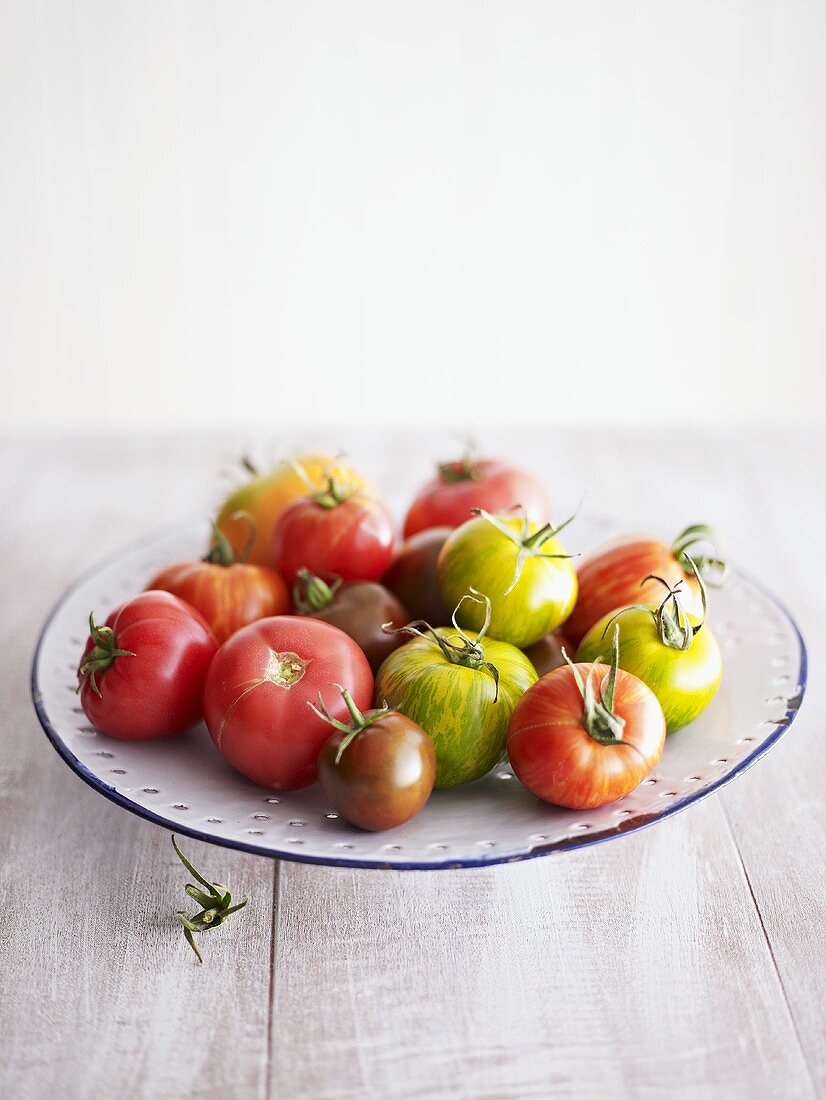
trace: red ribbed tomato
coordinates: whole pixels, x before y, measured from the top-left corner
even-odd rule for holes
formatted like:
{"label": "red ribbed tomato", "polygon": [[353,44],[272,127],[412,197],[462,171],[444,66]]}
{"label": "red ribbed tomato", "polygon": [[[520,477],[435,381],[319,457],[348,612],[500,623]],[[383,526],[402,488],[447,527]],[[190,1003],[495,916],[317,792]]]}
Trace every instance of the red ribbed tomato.
{"label": "red ribbed tomato", "polygon": [[614,801],[631,792],[660,761],[666,736],[665,716],[655,695],[640,679],[613,666],[598,663],[570,665],[553,670],[535,683],[519,701],[510,719],[507,745],[509,758],[518,778],[534,795],[555,805],[578,810],[592,809]]}
{"label": "red ribbed tomato", "polygon": [[124,740],[148,740],[178,733],[200,720],[202,713],[202,695],[208,668],[218,647],[207,623],[192,607],[168,592],[143,592],[109,615],[104,626],[97,626],[90,616],[90,633],[78,671],[81,705],[91,723],[104,733]]}
{"label": "red ribbed tomato", "polygon": [[366,709],[372,704],[373,678],[367,659],[353,640],[335,626],[310,617],[280,616],[259,620],[239,630],[221,646],[212,663],[204,690],[204,714],[209,731],[219,751],[237,770],[262,787],[287,790],[303,788],[316,781],[318,752],[332,732],[330,725],[307,704],[318,704],[320,693],[333,717],[343,721],[350,714],[335,684],[346,686],[359,709]]}
{"label": "red ribbed tomato", "polygon": [[234,561],[232,548],[223,534],[216,526],[212,548],[205,559],[178,563],[167,567],[158,574],[147,587],[151,589],[168,591],[184,600],[201,613],[210,625],[218,641],[222,642],[243,626],[262,618],[286,613],[290,606],[290,593],[279,574],[267,567]]}
{"label": "red ribbed tomato", "polygon": [[[698,617],[702,612],[700,588],[685,556],[688,550],[706,584],[721,584],[725,577],[726,567],[720,547],[720,537],[707,525],[694,525],[685,529],[671,546],[647,535],[625,535],[604,544],[584,557],[577,569],[579,588],[575,607],[565,624],[565,633],[575,648],[592,625],[608,613],[633,604],[659,599],[659,587],[652,581],[643,584],[650,575],[657,575],[672,587],[682,580],[683,609]],[[702,553],[703,546],[710,547],[709,553]]]}
{"label": "red ribbed tomato", "polygon": [[464,459],[439,465],[437,475],[418,491],[404,521],[404,537],[407,538],[421,530],[441,526],[456,528],[471,517],[472,508],[480,508],[493,513],[504,512],[521,505],[530,517],[542,524],[549,516],[549,503],[545,489],[533,476],[498,461],[489,459],[476,459],[467,454]]}

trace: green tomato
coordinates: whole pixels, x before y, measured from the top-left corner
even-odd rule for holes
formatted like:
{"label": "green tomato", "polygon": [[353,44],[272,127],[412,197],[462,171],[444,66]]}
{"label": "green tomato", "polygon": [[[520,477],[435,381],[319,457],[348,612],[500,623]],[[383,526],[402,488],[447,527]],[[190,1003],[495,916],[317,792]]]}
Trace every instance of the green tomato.
{"label": "green tomato", "polygon": [[[453,531],[444,544],[437,563],[438,581],[443,600],[448,607],[456,605],[460,597],[471,588],[488,596],[491,602],[490,635],[521,648],[530,646],[561,625],[574,609],[578,590],[577,575],[569,559],[564,548],[550,525],[543,527],[522,517],[478,515]],[[458,613],[460,625],[479,630],[484,618],[484,608],[479,604],[467,600]]]}
{"label": "green tomato", "polygon": [[[657,607],[640,607],[624,609],[616,619],[620,626],[619,649],[619,667],[635,675],[649,686],[661,703],[669,734],[694,720],[708,705],[716,694],[722,676],[722,660],[718,643],[707,626],[697,627],[698,619],[689,615],[689,621],[696,630],[687,649],[673,648],[662,640],[656,617]],[[610,651],[608,628],[617,611],[604,616],[586,633],[576,653],[576,662],[591,662]]]}
{"label": "green tomato", "polygon": [[[480,778],[500,760],[504,752],[510,715],[522,695],[538,678],[526,655],[508,643],[486,638],[483,651],[477,643],[481,638],[470,630],[464,636],[476,651],[473,657],[476,667],[456,662],[460,658],[447,655],[454,650],[469,652],[459,640],[462,636],[454,629],[447,627],[413,639],[389,655],[379,669],[376,679],[376,700],[413,720],[427,732],[433,742],[436,756],[436,787],[451,787]],[[498,699],[496,681],[488,665],[493,665],[498,673]],[[444,641],[444,650],[436,639]]]}

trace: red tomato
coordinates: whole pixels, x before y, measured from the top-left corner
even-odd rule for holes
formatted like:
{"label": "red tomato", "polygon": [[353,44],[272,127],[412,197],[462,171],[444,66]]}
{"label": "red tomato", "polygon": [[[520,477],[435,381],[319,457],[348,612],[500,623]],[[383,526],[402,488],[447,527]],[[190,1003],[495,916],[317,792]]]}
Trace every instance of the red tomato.
{"label": "red tomato", "polygon": [[393,523],[388,511],[380,501],[360,491],[342,493],[332,479],[327,490],[301,499],[287,508],[276,525],[274,539],[274,558],[277,568],[290,586],[295,584],[299,569],[304,568],[315,574],[332,573],[346,580],[377,580],[392,560],[394,540]]}
{"label": "red tomato", "polygon": [[78,671],[81,705],[92,724],[109,735],[126,740],[147,740],[177,733],[199,721],[202,715],[202,695],[207,672],[218,645],[205,619],[184,601],[166,592],[150,591],[139,595],[112,613],[103,627],[97,627],[90,616],[90,635]]}
{"label": "red tomato", "polygon": [[163,569],[147,587],[173,593],[197,609],[208,622],[219,642],[223,642],[238,629],[256,620],[288,612],[290,605],[290,594],[280,575],[267,567],[234,561],[232,548],[223,534],[216,527],[213,546],[205,560],[176,563]]}
{"label": "red tomato", "polygon": [[[700,617],[703,612],[699,585],[683,555],[688,549],[706,583],[722,583],[726,569],[721,553],[713,548],[720,545],[719,537],[709,528],[702,524],[685,529],[672,546],[646,535],[627,535],[609,541],[586,556],[577,567],[579,587],[577,602],[565,625],[565,633],[575,649],[590,628],[603,616],[622,607],[659,599],[659,585],[654,581],[643,582],[651,575],[658,575],[672,587],[682,580],[683,607],[689,613]],[[712,547],[711,555],[696,554],[694,547],[701,543]]]}
{"label": "red tomato", "polygon": [[405,518],[404,538],[428,528],[443,526],[454,528],[469,520],[472,508],[481,508],[493,513],[502,512],[521,505],[532,519],[543,522],[549,517],[549,503],[545,489],[534,477],[496,460],[466,458],[440,465],[436,476],[419,491]]}
{"label": "red tomato", "polygon": [[[579,664],[555,669],[536,682],[518,702],[509,722],[507,749],[516,776],[533,794],[554,805],[580,810],[596,808],[628,794],[650,773],[661,757],[666,735],[664,712],[652,691],[637,677],[618,669],[610,699],[606,687],[611,669],[605,664]],[[577,682],[578,675],[585,690]]]}
{"label": "red tomato", "polygon": [[239,630],[221,646],[214,660],[204,689],[204,711],[207,725],[218,750],[238,771],[262,787],[286,790],[300,789],[316,781],[319,750],[333,730],[307,703],[317,704],[320,692],[332,717],[343,720],[350,715],[336,684],[345,685],[359,708],[366,709],[372,704],[373,678],[368,661],[355,642],[335,626],[309,617],[279,616],[260,620]]}

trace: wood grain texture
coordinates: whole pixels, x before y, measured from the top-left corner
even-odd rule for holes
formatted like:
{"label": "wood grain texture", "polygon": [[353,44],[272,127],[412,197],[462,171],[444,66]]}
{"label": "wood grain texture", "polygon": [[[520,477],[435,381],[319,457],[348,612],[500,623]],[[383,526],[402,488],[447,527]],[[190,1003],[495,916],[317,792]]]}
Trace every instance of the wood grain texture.
{"label": "wood grain texture", "polygon": [[[0,1095],[104,1097],[528,1097],[567,1096],[811,1097],[826,1089],[824,886],[824,694],[816,676],[793,732],[768,757],[724,792],[659,826],[614,843],[513,866],[451,873],[353,872],[271,862],[187,841],[186,851],[253,901],[235,922],[204,938],[206,965],[199,969],[172,919],[186,880],[165,832],[107,803],[70,773],[41,734],[28,697],[28,663],[41,620],[66,584],[94,559],[154,526],[209,509],[216,497],[214,474],[237,448],[236,440],[170,439],[6,442],[0,464],[0,508],[8,521],[0,534],[0,586],[0,884],[5,902],[0,954]],[[823,598],[817,590],[824,531],[823,496],[807,472],[823,469],[826,449],[814,436],[777,441],[771,451],[747,437],[526,433],[487,439],[490,448],[537,469],[554,490],[560,516],[589,484],[588,507],[669,536],[688,520],[706,519],[727,529],[734,556],[785,597],[807,633],[816,667],[826,658]],[[337,438],[392,497],[408,494],[444,448],[442,439],[402,436]]]}

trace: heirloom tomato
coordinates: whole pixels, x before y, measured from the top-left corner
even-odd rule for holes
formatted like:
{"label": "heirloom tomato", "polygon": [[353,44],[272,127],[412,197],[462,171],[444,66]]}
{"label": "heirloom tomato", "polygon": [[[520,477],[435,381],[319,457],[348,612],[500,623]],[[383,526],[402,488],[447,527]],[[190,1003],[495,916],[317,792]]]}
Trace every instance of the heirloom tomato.
{"label": "heirloom tomato", "polygon": [[188,604],[168,592],[152,591],[140,594],[112,613],[103,626],[97,626],[90,615],[90,634],[78,671],[81,705],[91,723],[104,733],[124,740],[148,740],[177,733],[199,721],[202,715],[202,695],[208,668],[219,646],[204,618]]}
{"label": "heirloom tomato", "polygon": [[443,602],[438,585],[436,565],[440,551],[452,529],[448,527],[436,527],[418,532],[405,540],[382,578],[382,583],[396,595],[414,619],[422,619],[434,626],[449,625],[450,615]]}
{"label": "heirloom tomato", "polygon": [[[640,598],[640,586],[644,579],[656,574],[673,586],[682,580],[682,597],[685,610],[698,616],[702,609],[699,583],[688,566],[687,555],[689,550],[698,571],[707,583],[719,585],[725,580],[726,568],[719,536],[707,525],[696,524],[685,529],[670,546],[654,538],[643,535],[627,535],[611,540],[584,557],[577,567],[579,597],[566,625],[566,633],[575,647],[598,619],[618,608],[632,604]],[[695,547],[708,549],[706,554],[695,555]],[[654,593],[655,585],[652,580],[645,592]]]}
{"label": "heirloom tomato", "polygon": [[[316,781],[318,753],[331,732],[329,725],[306,705],[322,691],[330,692],[332,683],[347,685],[357,705],[365,709],[372,701],[373,676],[366,658],[353,640],[333,625],[309,618],[278,616],[256,621],[233,634],[217,651],[204,688],[204,717],[216,747],[235,769],[262,787],[287,790],[302,788]],[[330,712],[339,719],[350,713],[339,696],[330,705]]]}
{"label": "heirloom tomato", "polygon": [[[557,535],[570,520],[558,527],[548,524],[541,527],[524,516],[494,515],[481,511],[449,535],[438,559],[437,572],[443,600],[451,607],[471,587],[484,591],[491,602],[490,632],[493,637],[520,647],[529,647],[565,622],[575,603],[577,590],[576,573]],[[465,601],[459,617],[461,625],[479,629],[485,613],[476,603]]]}
{"label": "heirloom tomato", "polygon": [[545,488],[532,476],[505,464],[491,459],[476,459],[469,453],[461,460],[440,464],[437,468],[437,475],[418,492],[405,518],[404,527],[405,538],[425,529],[442,526],[457,527],[470,518],[473,508],[483,508],[491,512],[505,511],[521,505],[528,515],[543,521],[550,509]]}
{"label": "heirloom tomato", "polygon": [[510,720],[507,743],[509,759],[518,778],[536,796],[555,805],[578,810],[592,809],[619,799],[633,790],[661,759],[667,730],[661,706],[653,692],[638,677],[617,669],[619,626],[615,626],[611,667],[600,663],[563,665],[542,678],[528,690],[517,705]]}
{"label": "heirloom tomato", "polygon": [[594,661],[605,644],[604,638],[614,621],[622,622],[622,633],[619,650],[619,666],[644,681],[656,695],[664,712],[669,733],[687,725],[705,709],[716,694],[722,676],[722,660],[719,645],[705,622],[705,587],[700,579],[702,618],[686,613],[681,602],[682,581],[672,587],[662,578],[656,577],[668,592],[659,606],[634,605],[604,616],[586,634],[575,655],[578,661]]}
{"label": "heirloom tomato", "polygon": [[297,500],[284,511],[275,528],[273,551],[275,565],[290,585],[295,583],[299,569],[306,568],[315,573],[333,573],[346,580],[375,580],[382,575],[392,559],[394,541],[393,522],[385,506],[376,498],[359,491],[352,491],[331,478],[325,490]]}
{"label": "heirloom tomato", "polygon": [[[489,623],[486,616],[478,633],[466,632],[455,624],[452,628],[433,628],[422,622],[411,623],[402,630],[415,636],[386,659],[377,673],[376,702],[403,713],[420,725],[432,739],[436,755],[436,787],[451,787],[480,778],[498,762],[504,750],[509,717],[518,700],[536,678],[535,670],[523,653],[510,644],[484,637]],[[489,609],[487,598],[474,593],[460,601],[476,600]]]}
{"label": "heirloom tomato", "polygon": [[330,584],[305,569],[300,569],[294,591],[294,601],[297,612],[331,623],[341,629],[356,642],[365,654],[374,672],[388,655],[403,643],[402,638],[381,630],[385,623],[404,624],[410,616],[397,598],[381,584],[371,581],[342,581],[340,577],[332,580]]}
{"label": "heirloom tomato", "polygon": [[535,643],[524,650],[525,654],[531,662],[540,678],[549,672],[566,664],[564,651],[566,646],[571,648],[562,630],[556,630],[549,633]]}
{"label": "heirloom tomato", "polygon": [[[186,601],[203,615],[220,644],[237,630],[255,620],[285,613],[290,607],[289,590],[279,574],[266,567],[235,560],[232,548],[221,530],[216,525],[211,549],[204,559],[177,563],[162,570],[147,587],[151,589],[168,591]],[[250,544],[256,531],[253,524],[250,529]]]}
{"label": "heirloom tomato", "polygon": [[436,759],[432,741],[419,725],[403,714],[383,708],[362,713],[345,689],[341,693],[350,712],[349,723],[332,718],[322,700],[316,712],[336,730],[321,747],[318,764],[320,785],[331,804],[350,823],[364,829],[374,831],[392,828],[407,821],[421,811],[435,784]]}
{"label": "heirloom tomato", "polygon": [[276,523],[285,509],[297,499],[312,491],[323,489],[330,475],[351,488],[372,492],[368,483],[348,464],[339,457],[314,453],[299,456],[295,461],[282,461],[269,473],[261,474],[245,459],[245,466],[253,476],[231,493],[222,506],[218,515],[217,523],[230,542],[236,554],[240,554],[247,542],[248,526],[236,517],[241,513],[251,514],[256,523],[256,535],[246,560],[253,564],[273,565],[273,540]]}

